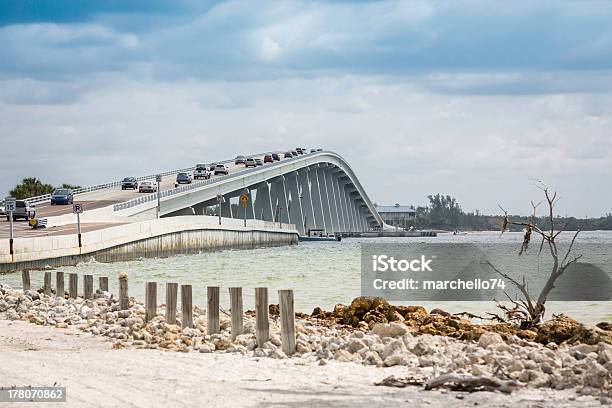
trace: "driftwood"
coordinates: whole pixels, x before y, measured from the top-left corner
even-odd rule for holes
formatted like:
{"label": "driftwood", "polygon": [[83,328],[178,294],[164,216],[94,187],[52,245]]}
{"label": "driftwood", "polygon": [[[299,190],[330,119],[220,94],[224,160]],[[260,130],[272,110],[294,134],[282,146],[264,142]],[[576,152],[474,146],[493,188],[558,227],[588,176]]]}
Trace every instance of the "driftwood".
{"label": "driftwood", "polygon": [[466,375],[464,374],[448,373],[429,379],[425,384],[425,389],[429,390],[452,383],[451,388],[453,390],[459,390],[472,392],[477,391],[493,391],[498,390],[505,393],[510,393],[516,388],[522,386],[522,384],[513,380],[502,380],[494,377]]}
{"label": "driftwood", "polygon": [[374,383],[374,385],[379,386],[386,386],[393,387],[402,388],[406,387],[410,385],[422,385],[426,382],[425,378],[412,376],[406,377],[396,377],[392,375],[385,378],[379,382]]}

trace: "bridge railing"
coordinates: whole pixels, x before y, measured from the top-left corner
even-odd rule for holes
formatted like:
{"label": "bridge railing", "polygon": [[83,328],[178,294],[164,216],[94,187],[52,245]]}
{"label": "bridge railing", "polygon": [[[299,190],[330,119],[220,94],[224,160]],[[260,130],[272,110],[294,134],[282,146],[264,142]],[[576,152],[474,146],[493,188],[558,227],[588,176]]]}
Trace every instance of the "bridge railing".
{"label": "bridge railing", "polygon": [[[121,181],[116,181],[87,187],[72,190],[74,195],[100,190],[108,188],[116,187],[121,185]],[[166,176],[183,172],[188,172],[192,171],[196,168],[192,166],[192,167],[185,168],[142,176],[136,177],[136,180],[140,181],[144,180],[155,179],[157,175]],[[51,197],[51,194],[42,195],[24,199],[31,204],[33,204],[50,201]],[[235,159],[229,159],[225,160],[216,163],[224,164],[232,162]],[[259,156],[269,153],[265,152],[244,157],[252,157]]]}
{"label": "bridge railing", "polygon": [[[162,191],[160,195],[162,198],[178,194],[187,191],[199,188],[203,186],[221,181],[254,171],[260,169],[257,167],[254,168],[244,169],[225,175],[201,181],[193,182],[189,184],[177,187],[173,189]],[[153,193],[151,194],[113,205],[113,211],[119,211],[134,207],[148,202],[157,200],[157,193]],[[286,163],[287,160],[290,160],[316,153],[323,153],[321,152],[314,152],[278,161],[266,166],[266,168],[276,167]],[[232,160],[218,163],[223,163],[231,162]],[[259,155],[247,156],[250,157],[257,156]]]}

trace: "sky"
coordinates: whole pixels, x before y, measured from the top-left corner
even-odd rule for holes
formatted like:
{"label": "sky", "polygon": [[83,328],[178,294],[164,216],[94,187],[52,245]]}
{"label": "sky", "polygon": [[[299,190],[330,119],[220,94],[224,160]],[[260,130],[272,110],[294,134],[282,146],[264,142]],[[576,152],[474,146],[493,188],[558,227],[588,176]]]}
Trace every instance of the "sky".
{"label": "sky", "polygon": [[0,1],[0,193],[5,194],[23,177],[36,177],[54,185],[65,183],[90,185],[247,154],[305,146],[332,150],[343,156],[353,168],[372,201],[381,204],[425,205],[429,194],[441,193],[454,195],[465,210],[499,214],[498,203],[515,215],[531,212],[530,201],[542,199],[532,180],[542,180],[562,197],[556,209],[560,215],[599,217],[612,209],[612,1],[347,1],[55,0]]}

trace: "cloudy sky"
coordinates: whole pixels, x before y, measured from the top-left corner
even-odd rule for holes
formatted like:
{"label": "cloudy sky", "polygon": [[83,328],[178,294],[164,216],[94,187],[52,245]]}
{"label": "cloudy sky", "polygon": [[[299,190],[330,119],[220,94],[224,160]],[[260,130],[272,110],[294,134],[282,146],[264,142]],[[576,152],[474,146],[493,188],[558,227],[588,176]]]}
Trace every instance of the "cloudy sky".
{"label": "cloudy sky", "polygon": [[475,1],[331,1],[73,0],[0,1],[0,192],[5,193],[24,176],[38,177],[53,184],[65,182],[87,185],[249,153],[300,146],[329,148],[343,155],[356,171],[372,200],[382,204],[424,204],[428,194],[439,192],[455,195],[464,209],[496,214],[500,202],[512,213],[527,213],[538,192],[529,179],[543,179],[563,196],[558,209],[561,215],[596,216],[612,211],[612,1],[507,2]]}

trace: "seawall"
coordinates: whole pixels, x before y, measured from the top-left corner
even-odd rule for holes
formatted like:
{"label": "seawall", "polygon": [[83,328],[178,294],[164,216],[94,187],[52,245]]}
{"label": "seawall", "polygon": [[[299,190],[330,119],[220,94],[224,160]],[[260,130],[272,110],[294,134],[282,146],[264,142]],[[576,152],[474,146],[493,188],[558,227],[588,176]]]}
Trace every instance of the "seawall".
{"label": "seawall", "polygon": [[297,244],[298,234],[293,225],[253,220],[247,220],[247,227],[243,226],[242,220],[224,218],[220,227],[216,217],[202,216],[183,216],[144,221],[111,227],[82,234],[83,247],[79,248],[78,241],[74,235],[60,235],[31,238],[15,238],[13,257],[8,250],[8,240],[0,240],[0,273],[29,269],[75,265],[80,262],[89,260],[93,257],[100,262],[108,262],[132,260],[144,257],[165,257],[177,254],[189,254],[222,249],[238,249]]}

